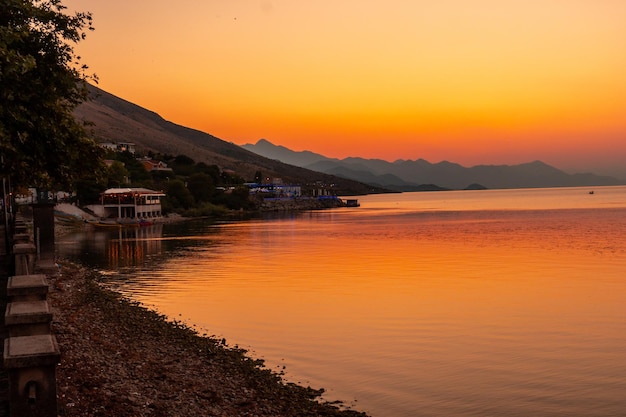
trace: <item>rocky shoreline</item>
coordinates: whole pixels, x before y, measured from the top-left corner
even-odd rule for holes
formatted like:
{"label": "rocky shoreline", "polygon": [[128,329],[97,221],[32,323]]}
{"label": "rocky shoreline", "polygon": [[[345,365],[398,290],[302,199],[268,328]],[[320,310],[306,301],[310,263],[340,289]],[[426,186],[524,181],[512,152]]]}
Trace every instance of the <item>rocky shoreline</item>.
{"label": "rocky shoreline", "polygon": [[334,403],[325,403],[318,400],[323,391],[284,382],[279,375],[263,367],[263,363],[247,356],[244,350],[228,347],[224,341],[198,335],[195,331],[177,322],[173,322],[99,285],[100,274],[79,265],[61,261],[58,274],[51,277],[49,298],[54,314],[53,331],[56,336],[62,353],[61,362],[57,369],[57,380],[59,416],[75,417],[102,416],[324,416],[350,417],[366,415]]}

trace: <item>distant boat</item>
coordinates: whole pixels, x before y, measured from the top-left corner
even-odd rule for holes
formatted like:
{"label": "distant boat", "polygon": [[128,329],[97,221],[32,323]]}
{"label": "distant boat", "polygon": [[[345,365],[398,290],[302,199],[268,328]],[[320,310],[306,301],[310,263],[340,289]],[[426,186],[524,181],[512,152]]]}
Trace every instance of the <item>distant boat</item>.
{"label": "distant boat", "polygon": [[593,189],[592,191],[589,191],[589,194],[594,194],[594,193]]}
{"label": "distant boat", "polygon": [[359,207],[360,205],[357,199],[347,199],[346,202],[346,207]]}

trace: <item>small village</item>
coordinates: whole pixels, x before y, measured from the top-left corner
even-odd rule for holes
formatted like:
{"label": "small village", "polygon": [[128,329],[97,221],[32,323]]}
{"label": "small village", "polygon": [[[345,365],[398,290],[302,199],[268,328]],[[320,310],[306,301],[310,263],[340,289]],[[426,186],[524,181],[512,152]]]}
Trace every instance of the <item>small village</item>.
{"label": "small village", "polygon": [[[133,143],[100,143],[112,159],[105,159],[109,177],[108,185],[117,185],[101,191],[98,195],[90,194],[40,191],[34,188],[15,195],[17,204],[28,204],[51,201],[56,202],[55,219],[67,223],[85,222],[97,227],[125,226],[130,227],[148,226],[162,221],[171,214],[181,214],[188,217],[223,216],[230,212],[253,211],[279,211],[317,209],[359,205],[355,199],[344,201],[336,195],[333,186],[321,183],[309,185],[304,193],[302,185],[286,184],[279,178],[263,178],[259,172],[256,178],[257,182],[244,182],[231,170],[214,167],[183,177],[185,181],[182,188],[180,176],[165,161],[145,156],[135,156],[136,149]],[[158,190],[133,185],[133,177],[143,178],[138,184],[152,184],[163,188]],[[194,162],[185,157],[179,157],[187,167],[194,166]],[[151,181],[146,181],[146,174],[150,177]],[[203,169],[204,164],[195,164]]]}

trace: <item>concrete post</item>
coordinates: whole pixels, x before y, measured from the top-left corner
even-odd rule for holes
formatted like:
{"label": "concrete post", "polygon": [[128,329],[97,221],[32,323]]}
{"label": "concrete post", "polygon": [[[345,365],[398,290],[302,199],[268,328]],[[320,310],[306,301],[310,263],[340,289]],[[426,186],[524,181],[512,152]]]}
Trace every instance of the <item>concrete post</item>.
{"label": "concrete post", "polygon": [[54,203],[50,202],[40,202],[32,205],[33,211],[33,232],[35,237],[35,241],[38,245],[39,253],[39,259],[54,259],[55,244],[54,233]]}
{"label": "concrete post", "polygon": [[5,315],[5,325],[8,330],[9,337],[16,337],[34,335],[42,335],[51,333],[51,324],[53,316],[47,300],[29,300],[25,301],[15,301],[7,303]]}
{"label": "concrete post", "polygon": [[35,274],[33,275],[18,275],[9,277],[7,283],[7,288],[6,290],[8,301],[21,301],[42,300],[46,300],[49,288],[46,276],[42,274]]}
{"label": "concrete post", "polygon": [[16,223],[14,232],[17,234],[26,233],[28,232],[28,229],[26,225],[22,223]]}
{"label": "concrete post", "polygon": [[60,359],[60,353],[56,339],[52,334],[17,337],[12,337],[5,339],[4,348],[4,367],[8,370],[10,391],[9,408],[10,416],[31,417],[57,417],[56,378],[56,366]]}
{"label": "concrete post", "polygon": [[21,243],[13,245],[13,253],[15,257],[15,275],[25,275],[34,274],[35,264],[36,249],[34,244],[28,243]]}
{"label": "concrete post", "polygon": [[31,241],[31,237],[29,233],[17,233],[13,235],[13,242],[14,244],[19,243],[32,243]]}

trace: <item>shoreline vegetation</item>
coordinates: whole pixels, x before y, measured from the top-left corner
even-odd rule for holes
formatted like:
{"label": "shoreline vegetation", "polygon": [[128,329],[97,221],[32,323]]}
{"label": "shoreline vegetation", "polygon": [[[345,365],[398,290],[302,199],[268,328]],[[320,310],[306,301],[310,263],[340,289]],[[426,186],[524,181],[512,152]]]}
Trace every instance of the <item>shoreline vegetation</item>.
{"label": "shoreline vegetation", "polygon": [[[100,285],[101,276],[97,271],[60,259],[58,273],[51,277],[49,298],[53,312],[53,332],[57,338],[61,352],[61,361],[57,369],[58,415],[66,417],[105,416],[129,417],[146,416],[292,416],[367,417],[365,413],[353,410],[339,402],[324,402],[320,398],[324,390],[285,382],[279,374],[264,367],[263,361],[249,357],[245,350],[228,346],[225,340],[198,334],[194,329],[157,313]],[[69,231],[65,226],[56,227],[55,235],[60,236]]]}

